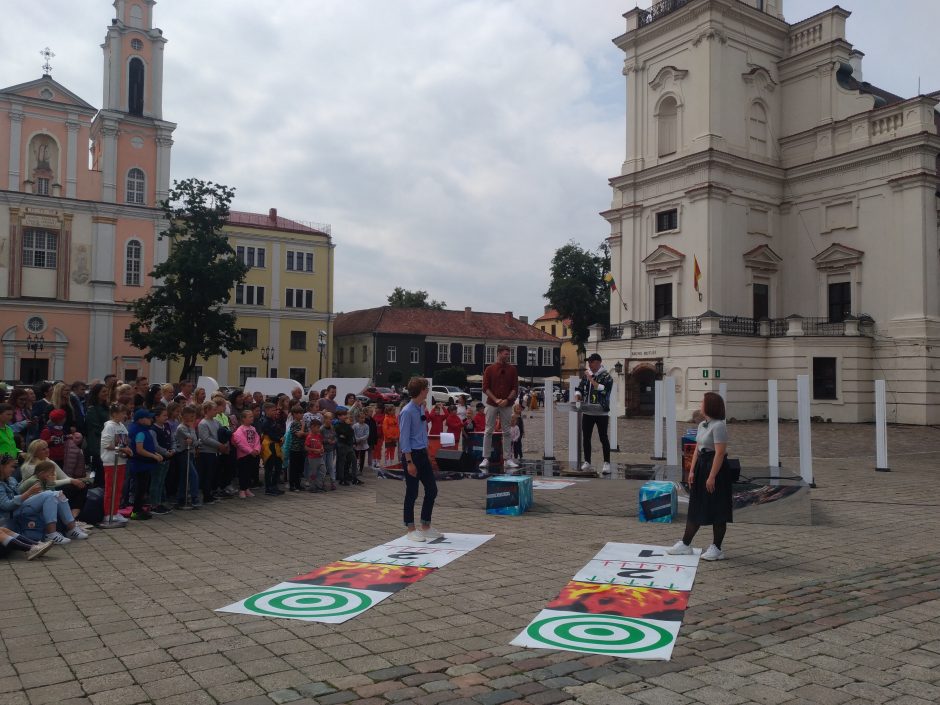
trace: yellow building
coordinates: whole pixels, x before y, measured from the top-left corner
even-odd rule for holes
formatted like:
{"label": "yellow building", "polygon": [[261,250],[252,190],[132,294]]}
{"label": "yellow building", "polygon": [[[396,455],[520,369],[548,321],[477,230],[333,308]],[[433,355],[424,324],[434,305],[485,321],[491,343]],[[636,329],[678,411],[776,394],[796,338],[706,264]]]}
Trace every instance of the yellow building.
{"label": "yellow building", "polygon": [[544,314],[534,321],[534,326],[546,333],[558,337],[563,341],[561,347],[561,377],[564,381],[570,376],[577,376],[581,367],[576,345],[572,342],[571,337],[570,321],[562,320],[556,310],[549,305],[546,305]]}
{"label": "yellow building", "polygon": [[[322,376],[329,376],[332,360],[332,344],[334,247],[328,225],[309,225],[278,216],[275,208],[265,214],[232,211],[225,229],[239,258],[251,267],[243,283],[233,291],[229,309],[238,315],[238,326],[253,348],[250,352],[218,356],[200,362],[194,374],[212,376],[221,386],[242,386],[246,378],[254,376],[289,377],[308,387]],[[169,363],[169,380],[176,381],[179,377],[181,363]]]}

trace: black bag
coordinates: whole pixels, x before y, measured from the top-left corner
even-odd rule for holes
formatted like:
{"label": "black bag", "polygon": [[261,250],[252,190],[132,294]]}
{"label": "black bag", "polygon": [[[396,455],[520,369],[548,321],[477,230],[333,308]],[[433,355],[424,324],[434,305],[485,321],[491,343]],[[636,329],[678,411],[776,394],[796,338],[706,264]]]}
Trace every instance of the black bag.
{"label": "black bag", "polygon": [[95,487],[88,490],[82,510],[77,518],[81,521],[91,524],[97,524],[103,521],[104,515],[103,501],[104,495],[104,489],[99,487]]}
{"label": "black bag", "polygon": [[721,471],[727,474],[727,476],[732,483],[739,482],[741,474],[741,468],[740,461],[737,459],[728,458],[726,455],[722,465]]}

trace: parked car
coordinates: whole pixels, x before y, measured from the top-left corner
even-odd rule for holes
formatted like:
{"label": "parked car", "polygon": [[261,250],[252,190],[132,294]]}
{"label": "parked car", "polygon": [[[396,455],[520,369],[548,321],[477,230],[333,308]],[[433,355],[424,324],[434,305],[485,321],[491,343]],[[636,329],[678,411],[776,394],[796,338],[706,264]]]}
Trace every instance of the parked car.
{"label": "parked car", "polygon": [[478,386],[469,386],[469,395],[472,400],[482,401],[482,387]]}
{"label": "parked car", "polygon": [[399,402],[401,397],[397,392],[387,387],[366,387],[362,393],[371,401],[376,402],[378,401],[395,404]]}
{"label": "parked car", "polygon": [[471,398],[469,394],[463,391],[459,388],[455,386],[433,385],[431,389],[432,403],[456,404],[457,400],[462,397],[466,400]]}

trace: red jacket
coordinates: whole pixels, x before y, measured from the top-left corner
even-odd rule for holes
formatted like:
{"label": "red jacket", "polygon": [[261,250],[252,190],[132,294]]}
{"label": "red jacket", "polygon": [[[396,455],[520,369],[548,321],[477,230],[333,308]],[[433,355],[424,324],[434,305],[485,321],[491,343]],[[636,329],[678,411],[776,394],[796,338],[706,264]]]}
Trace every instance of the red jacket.
{"label": "red jacket", "polygon": [[439,435],[442,433],[446,417],[444,413],[440,412],[433,408],[428,415],[428,419],[430,423],[429,435]]}

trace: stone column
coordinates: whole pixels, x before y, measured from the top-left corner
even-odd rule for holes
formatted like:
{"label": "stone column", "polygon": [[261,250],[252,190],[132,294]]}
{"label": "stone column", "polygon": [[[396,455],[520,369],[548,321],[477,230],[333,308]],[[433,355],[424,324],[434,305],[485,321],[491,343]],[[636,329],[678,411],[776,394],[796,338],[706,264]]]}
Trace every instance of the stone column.
{"label": "stone column", "polygon": [[22,123],[25,115],[19,110],[19,106],[16,106],[9,114],[11,128],[10,133],[8,173],[9,184],[7,188],[11,191],[21,191],[21,180],[20,167],[21,149],[20,151],[21,141]]}
{"label": "stone column", "polygon": [[115,203],[117,199],[117,141],[118,129],[116,121],[108,120],[102,128],[100,133],[103,140],[102,167],[102,200],[106,202]]}
{"label": "stone column", "polygon": [[65,194],[67,198],[76,198],[77,192],[77,172],[78,150],[78,134],[80,127],[80,123],[70,114],[66,126],[68,132],[67,141],[67,158],[65,188]]}
{"label": "stone column", "polygon": [[164,48],[166,40],[161,37],[160,39],[152,42],[152,48],[153,52],[151,66],[151,99],[150,114],[154,119],[162,120],[162,88],[163,80]]}
{"label": "stone column", "polygon": [[155,183],[155,188],[156,202],[153,206],[157,207],[160,202],[167,199],[169,187],[171,146],[173,145],[173,141],[169,133],[161,134],[156,137],[157,153],[157,157]]}

